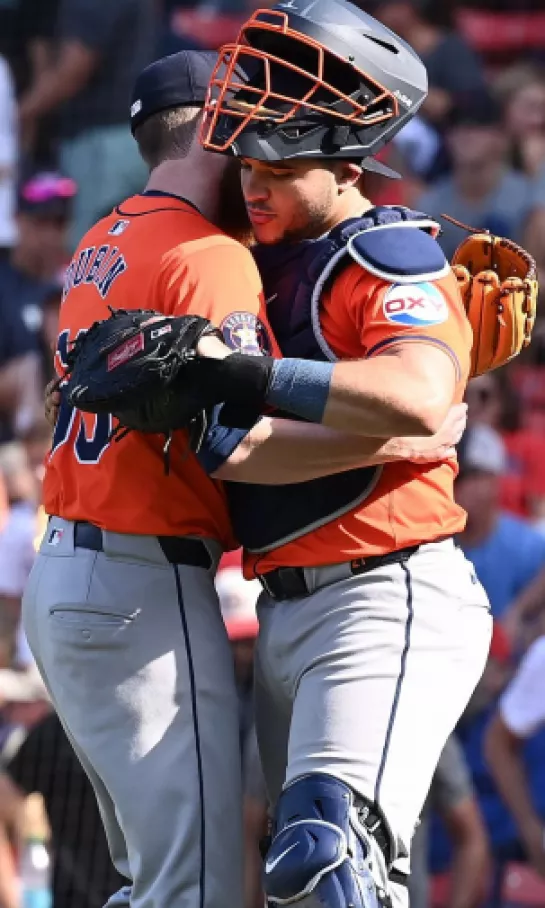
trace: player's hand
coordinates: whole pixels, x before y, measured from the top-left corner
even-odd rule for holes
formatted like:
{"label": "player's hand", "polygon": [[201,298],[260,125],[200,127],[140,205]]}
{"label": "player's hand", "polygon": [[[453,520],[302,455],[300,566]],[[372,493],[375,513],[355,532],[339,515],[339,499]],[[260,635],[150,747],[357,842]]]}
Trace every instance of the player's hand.
{"label": "player's hand", "polygon": [[224,359],[233,352],[219,337],[212,335],[206,335],[200,339],[197,345],[197,353],[200,357],[212,359]]}
{"label": "player's hand", "polygon": [[61,395],[58,389],[58,380],[54,378],[47,386],[45,392],[45,417],[51,428],[55,427],[57,421],[61,400]]}
{"label": "player's hand", "polygon": [[467,404],[458,404],[451,408],[442,426],[435,435],[428,437],[411,437],[400,439],[405,450],[405,456],[401,458],[416,463],[429,463],[440,462],[455,456],[456,452],[455,446],[459,443],[467,425]]}

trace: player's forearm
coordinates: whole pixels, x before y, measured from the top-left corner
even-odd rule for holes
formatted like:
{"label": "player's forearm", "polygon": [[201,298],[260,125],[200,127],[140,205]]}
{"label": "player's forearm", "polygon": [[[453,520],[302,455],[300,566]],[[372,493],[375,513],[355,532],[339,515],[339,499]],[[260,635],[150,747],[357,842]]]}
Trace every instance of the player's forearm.
{"label": "player's forearm", "polygon": [[430,436],[439,430],[453,401],[456,381],[454,364],[441,349],[431,344],[399,344],[388,353],[370,359],[335,364],[297,359],[276,360],[232,354],[216,339],[207,337],[209,343],[206,350],[201,342],[198,352],[204,357],[198,377],[199,381],[210,384],[222,400],[256,408],[266,403],[277,409],[338,430],[375,438],[390,438],[396,436]]}
{"label": "player's forearm", "polygon": [[537,825],[543,825],[533,805],[520,750],[520,742],[509,733],[500,717],[496,715],[488,728],[485,739],[485,758],[502,799],[508,808],[518,828],[523,840],[530,836]]}
{"label": "player's forearm", "polygon": [[322,423],[330,427],[340,429],[349,426],[353,432],[385,438],[397,435],[418,436],[433,435],[439,428],[447,414],[452,399],[446,397],[437,386],[407,372],[402,363],[392,356],[382,356],[362,362],[345,362],[335,365]]}
{"label": "player's forearm", "polygon": [[282,419],[265,417],[261,419],[241,442],[224,465],[214,474],[216,478],[230,481],[277,485],[297,483],[335,474],[358,467],[371,466],[401,459],[408,454],[405,439],[376,439],[346,434],[321,426]]}
{"label": "player's forearm", "polygon": [[542,569],[538,575],[530,585],[526,587],[518,597],[513,602],[510,607],[509,611],[514,613],[522,620],[534,617],[545,608],[545,569]]}
{"label": "player's forearm", "polygon": [[451,395],[444,392],[440,382],[434,381],[432,375],[410,372],[402,359],[392,355],[385,355],[364,361],[341,362],[335,365],[287,359],[275,363],[267,398],[272,405],[326,426],[367,436],[387,438],[398,435],[417,436],[433,435],[440,427],[452,402]]}

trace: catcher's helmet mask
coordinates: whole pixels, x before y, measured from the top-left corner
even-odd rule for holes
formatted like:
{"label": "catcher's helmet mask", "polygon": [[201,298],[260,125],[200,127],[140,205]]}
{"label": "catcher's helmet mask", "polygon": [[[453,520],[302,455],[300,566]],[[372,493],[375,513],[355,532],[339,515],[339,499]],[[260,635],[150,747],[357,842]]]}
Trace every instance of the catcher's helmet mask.
{"label": "catcher's helmet mask", "polygon": [[372,158],[413,117],[427,95],[427,77],[424,65],[408,45],[389,30],[347,0],[317,0],[313,3],[291,0],[268,10],[257,10],[243,27],[236,42],[222,47],[210,84],[206,101],[201,140],[206,149],[269,162],[294,158],[352,159],[361,163],[362,167],[390,176],[398,175]]}

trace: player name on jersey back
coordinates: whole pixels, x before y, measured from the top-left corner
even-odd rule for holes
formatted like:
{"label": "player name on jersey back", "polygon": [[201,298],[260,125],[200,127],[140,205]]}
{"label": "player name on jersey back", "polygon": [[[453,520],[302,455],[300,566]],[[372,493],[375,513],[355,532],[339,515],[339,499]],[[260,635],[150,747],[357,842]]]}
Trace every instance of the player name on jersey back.
{"label": "player name on jersey back", "polygon": [[89,246],[81,250],[72,261],[67,271],[63,292],[63,302],[71,290],[84,284],[95,286],[102,299],[106,298],[115,281],[127,270],[128,266],[123,254],[117,245],[103,244],[99,246]]}

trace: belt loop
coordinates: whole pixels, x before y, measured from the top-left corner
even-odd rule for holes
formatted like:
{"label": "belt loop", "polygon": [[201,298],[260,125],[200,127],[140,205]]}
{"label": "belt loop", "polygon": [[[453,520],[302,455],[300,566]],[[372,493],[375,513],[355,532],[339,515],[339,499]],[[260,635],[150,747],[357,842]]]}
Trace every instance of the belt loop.
{"label": "belt loop", "polygon": [[268,596],[276,602],[276,597],[273,592],[266,579],[266,574],[258,575],[257,579],[258,579],[262,587]]}
{"label": "belt loop", "polygon": [[207,538],[202,538],[200,540],[206,549],[211,559],[211,565],[209,570],[215,577],[223,552],[223,551],[219,544],[215,540]]}

